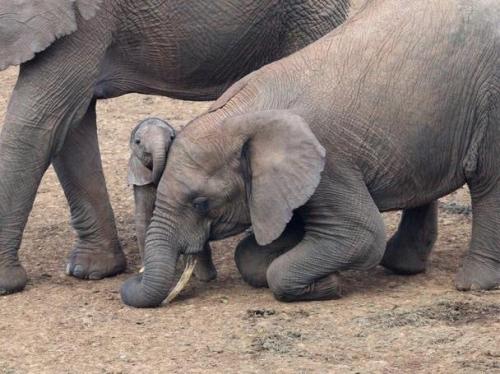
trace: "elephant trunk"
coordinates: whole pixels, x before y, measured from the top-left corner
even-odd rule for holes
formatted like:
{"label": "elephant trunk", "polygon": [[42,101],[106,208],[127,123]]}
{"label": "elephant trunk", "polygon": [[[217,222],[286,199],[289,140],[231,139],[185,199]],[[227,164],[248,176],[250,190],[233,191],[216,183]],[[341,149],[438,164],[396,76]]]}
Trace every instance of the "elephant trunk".
{"label": "elephant trunk", "polygon": [[[144,263],[144,272],[127,280],[123,285],[121,289],[121,296],[124,303],[130,306],[141,308],[154,307],[159,306],[167,297],[175,279],[175,271],[180,252],[179,247],[176,243],[173,233],[173,227],[166,231],[164,226],[159,223],[156,215],[152,221],[147,233],[146,245]],[[188,265],[185,272],[192,272],[189,266],[194,267],[192,261],[188,261]],[[186,276],[184,273],[179,283],[187,283]],[[173,291],[178,292],[181,290],[176,286]],[[172,295],[169,300],[173,299]]]}
{"label": "elephant trunk", "polygon": [[153,183],[157,185],[159,182],[164,170],[166,162],[167,156],[167,150],[169,139],[159,139],[154,144],[151,150],[152,162],[153,169],[152,170],[152,175]]}
{"label": "elephant trunk", "polygon": [[134,185],[135,217],[135,223],[137,240],[141,259],[144,263],[144,251],[146,235],[146,231],[150,224],[153,213],[156,196],[156,186],[153,184],[148,184],[146,185]]}

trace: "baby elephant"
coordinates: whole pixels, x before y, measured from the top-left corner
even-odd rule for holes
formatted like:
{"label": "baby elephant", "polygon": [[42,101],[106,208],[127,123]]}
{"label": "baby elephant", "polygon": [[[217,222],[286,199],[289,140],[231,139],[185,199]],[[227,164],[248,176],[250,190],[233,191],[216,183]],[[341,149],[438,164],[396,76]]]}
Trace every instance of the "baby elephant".
{"label": "baby elephant", "polygon": [[[148,118],[137,125],[132,131],[130,141],[131,156],[129,160],[128,183],[133,186],[135,205],[135,221],[136,233],[141,260],[144,261],[144,255],[145,235],[153,214],[157,185],[165,167],[167,154],[171,143],[175,136],[175,131],[168,123],[156,118]],[[215,279],[217,274],[212,261],[210,247],[208,243],[198,257],[197,265],[194,272],[199,280],[208,281]]]}
{"label": "baby elephant", "polygon": [[[147,234],[144,275],[127,281],[121,289],[124,303],[137,307],[157,306],[164,300],[173,284],[175,264],[180,254],[195,254],[202,251],[206,242],[239,233],[251,225],[254,233],[238,245],[236,256],[237,265],[245,280],[255,286],[269,286],[277,299],[285,301],[333,299],[340,296],[339,272],[348,269],[368,269],[380,264],[399,272],[421,272],[435,237],[435,200],[467,184],[472,194],[473,224],[470,246],[455,281],[459,290],[490,289],[500,285],[500,4],[497,0],[374,0],[337,30],[293,55],[258,70],[232,86],[213,106],[210,112],[194,120],[178,134],[172,144],[165,170],[158,186],[157,205]],[[381,211],[412,209],[411,220],[405,220],[386,250],[386,238]]]}

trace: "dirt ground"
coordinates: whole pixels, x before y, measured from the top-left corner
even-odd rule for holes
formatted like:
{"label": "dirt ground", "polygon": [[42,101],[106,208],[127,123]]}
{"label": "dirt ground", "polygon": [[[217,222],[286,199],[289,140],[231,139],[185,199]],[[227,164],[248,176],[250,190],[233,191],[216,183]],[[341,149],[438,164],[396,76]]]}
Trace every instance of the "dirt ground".
{"label": "dirt ground", "polygon": [[[69,210],[52,168],[45,176],[24,235],[20,256],[31,280],[24,292],[0,298],[0,373],[124,373],[135,372],[236,373],[272,372],[283,373],[409,373],[422,372],[445,373],[484,373],[500,372],[500,291],[460,293],[453,288],[453,276],[467,247],[471,228],[468,193],[461,190],[443,199],[439,217],[440,234],[429,270],[424,274],[409,277],[392,275],[380,268],[367,272],[349,272],[344,275],[347,292],[342,300],[288,304],[277,302],[267,289],[253,289],[243,282],[234,264],[233,251],[237,238],[215,243],[214,254],[220,277],[207,285],[194,280],[173,304],[153,310],[132,309],[121,304],[118,291],[123,281],[138,269],[138,257],[134,234],[132,193],[126,184],[128,149],[127,141],[132,127],[142,118],[153,115],[165,118],[179,126],[203,111],[209,104],[176,101],[165,98],[130,95],[98,103],[98,123],[101,148],[107,182],[122,244],[130,263],[126,274],[99,281],[81,281],[64,275],[65,260],[75,237],[69,225]],[[15,82],[17,69],[0,72],[0,115],[3,119],[9,94]],[[388,234],[395,229],[399,214],[385,214]]]}

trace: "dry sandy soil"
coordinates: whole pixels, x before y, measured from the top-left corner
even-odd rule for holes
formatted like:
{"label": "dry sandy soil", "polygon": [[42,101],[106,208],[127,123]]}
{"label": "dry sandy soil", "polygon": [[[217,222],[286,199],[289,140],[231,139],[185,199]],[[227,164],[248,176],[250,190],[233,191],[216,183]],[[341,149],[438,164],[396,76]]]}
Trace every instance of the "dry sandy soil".
{"label": "dry sandy soil", "polygon": [[[417,372],[450,373],[500,372],[500,291],[460,293],[455,290],[451,280],[467,247],[471,228],[471,218],[466,208],[470,199],[463,189],[443,199],[440,215],[440,236],[429,269],[425,274],[408,277],[391,275],[379,267],[369,272],[345,274],[346,294],[343,300],[287,304],[275,301],[268,289],[253,289],[243,282],[234,264],[233,255],[236,238],[216,243],[214,252],[219,278],[207,285],[194,280],[177,300],[168,306],[152,310],[131,309],[121,303],[118,291],[123,281],[139,268],[132,218],[133,205],[131,190],[126,186],[127,142],[132,127],[143,117],[151,115],[165,118],[179,126],[203,111],[208,104],[176,101],[164,98],[129,95],[122,98],[100,102],[98,108],[100,142],[106,177],[122,244],[130,262],[127,274],[99,281],[81,281],[64,275],[65,260],[75,237],[69,225],[68,207],[53,170],[49,169],[43,181],[25,233],[20,254],[31,280],[24,292],[0,298],[0,373],[56,373],[201,372],[362,373],[413,373]],[[10,69],[0,74],[0,116],[3,117],[9,95],[16,78],[17,69]],[[388,233],[393,232],[400,215],[392,213],[385,215]]]}

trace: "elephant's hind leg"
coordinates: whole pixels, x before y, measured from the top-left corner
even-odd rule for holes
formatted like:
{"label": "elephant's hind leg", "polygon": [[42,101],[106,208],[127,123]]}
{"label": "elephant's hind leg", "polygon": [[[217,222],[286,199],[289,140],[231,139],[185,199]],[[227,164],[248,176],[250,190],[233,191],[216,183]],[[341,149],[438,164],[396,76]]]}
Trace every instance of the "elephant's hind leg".
{"label": "elephant's hind leg", "polygon": [[491,191],[483,196],[474,196],[475,194],[471,189],[472,199],[473,218],[472,237],[469,250],[464,258],[463,263],[456,277],[455,282],[457,289],[462,290],[486,290],[494,288],[500,285],[500,179]]}
{"label": "elephant's hind leg", "polygon": [[404,210],[400,224],[397,231],[387,243],[386,250],[381,265],[398,274],[417,274],[425,271],[428,258],[435,243],[437,237],[438,229],[437,217],[438,207],[437,200],[429,204],[416,208]]}
{"label": "elephant's hind leg", "polygon": [[53,164],[69,203],[71,211],[72,224],[78,236],[77,240],[69,257],[66,272],[78,278],[91,279],[99,279],[122,272],[126,266],[126,259],[118,241],[114,218],[105,183],[98,145],[96,127],[95,100],[93,101],[80,124],[68,132],[62,150],[53,160]]}
{"label": "elephant's hind leg", "polygon": [[455,284],[458,290],[472,290],[476,289],[487,290],[500,286],[500,160],[498,156],[498,145],[500,141],[500,105],[499,101],[495,110],[489,117],[491,122],[487,134],[482,142],[477,160],[477,164],[473,174],[468,176],[468,183],[471,193],[473,218],[472,231],[472,236],[469,250],[464,258],[462,266],[455,279]]}
{"label": "elephant's hind leg", "polygon": [[268,245],[261,246],[257,243],[253,233],[248,234],[245,238],[242,239],[236,248],[235,255],[235,261],[238,269],[244,281],[253,287],[268,287],[266,275],[267,270],[272,261],[279,256],[294,247],[302,240],[304,233],[303,224],[296,216],[287,226],[287,227],[280,237]]}

